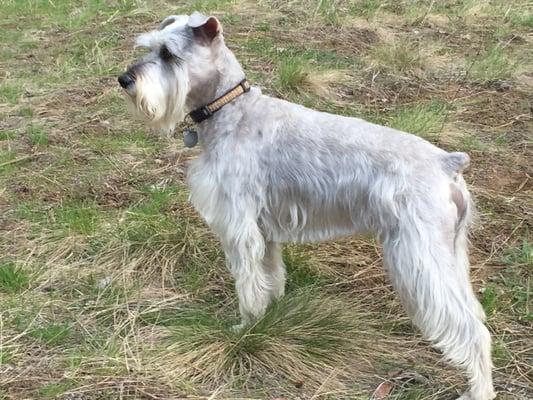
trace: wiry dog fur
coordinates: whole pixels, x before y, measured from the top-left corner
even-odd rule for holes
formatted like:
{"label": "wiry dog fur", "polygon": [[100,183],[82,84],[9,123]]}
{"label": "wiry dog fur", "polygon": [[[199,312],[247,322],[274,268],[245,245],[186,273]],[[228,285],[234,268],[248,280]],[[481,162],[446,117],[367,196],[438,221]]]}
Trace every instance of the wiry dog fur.
{"label": "wiry dog fur", "polygon": [[[235,278],[243,324],[261,316],[271,301],[284,294],[285,273],[280,243],[321,241],[370,231],[378,237],[383,247],[385,267],[392,282],[412,320],[450,362],[465,369],[472,387],[460,398],[474,400],[489,400],[495,397],[491,380],[490,335],[484,324],[484,313],[470,286],[467,233],[473,208],[470,196],[461,173],[470,160],[465,153],[449,153],[418,137],[361,120],[319,112],[262,94],[257,86],[197,126],[203,152],[190,166],[188,177],[192,203],[220,238],[227,260],[227,266]],[[133,109],[155,126],[169,131],[191,110],[210,102],[240,82],[245,75],[234,54],[225,46],[218,19],[196,13],[190,16],[171,16],[164,20],[158,30],[142,35],[136,44],[149,48],[150,54],[126,72],[134,81],[124,87]]]}

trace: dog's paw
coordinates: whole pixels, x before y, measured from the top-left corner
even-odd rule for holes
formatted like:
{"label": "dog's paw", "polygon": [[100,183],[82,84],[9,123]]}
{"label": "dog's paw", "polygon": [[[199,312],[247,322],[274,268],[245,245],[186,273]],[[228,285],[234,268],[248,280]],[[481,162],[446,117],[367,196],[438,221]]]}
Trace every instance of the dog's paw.
{"label": "dog's paw", "polygon": [[230,329],[233,333],[239,333],[243,332],[246,328],[248,324],[244,322],[241,322],[241,323],[231,326]]}
{"label": "dog's paw", "polygon": [[473,395],[469,392],[464,393],[463,395],[456,399],[457,400],[493,400],[496,396],[496,395],[491,389],[490,393],[485,394],[487,395],[475,396]]}

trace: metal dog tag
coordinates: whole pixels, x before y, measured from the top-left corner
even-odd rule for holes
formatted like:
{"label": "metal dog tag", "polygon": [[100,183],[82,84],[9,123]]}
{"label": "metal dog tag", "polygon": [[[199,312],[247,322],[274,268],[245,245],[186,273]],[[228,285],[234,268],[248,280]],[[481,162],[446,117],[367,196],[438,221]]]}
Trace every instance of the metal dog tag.
{"label": "metal dog tag", "polygon": [[196,131],[188,129],[187,128],[184,132],[183,139],[184,145],[189,148],[191,148],[195,146],[198,142],[198,135]]}

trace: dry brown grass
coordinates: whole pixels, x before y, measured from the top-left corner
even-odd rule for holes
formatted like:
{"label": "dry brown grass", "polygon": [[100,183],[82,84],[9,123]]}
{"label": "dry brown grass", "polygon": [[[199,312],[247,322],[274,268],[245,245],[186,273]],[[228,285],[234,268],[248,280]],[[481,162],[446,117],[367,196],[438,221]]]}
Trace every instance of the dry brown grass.
{"label": "dry brown grass", "polygon": [[[207,398],[367,399],[382,380],[395,383],[390,399],[452,399],[464,384],[455,370],[448,368],[411,327],[382,271],[379,244],[367,237],[322,244],[286,247],[284,255],[289,271],[288,296],[257,324],[239,336],[228,328],[237,321],[234,290],[217,241],[188,203],[184,179],[188,160],[196,155],[175,141],[157,139],[127,117],[114,78],[132,58],[133,34],[153,27],[164,15],[178,11],[165,2],[4,2],[2,26],[6,44],[0,52],[0,273],[0,399],[36,398],[85,399],[138,398],[154,399]],[[466,177],[479,206],[479,221],[472,237],[472,278],[489,316],[489,326],[494,336],[495,381],[501,400],[532,398],[531,285],[532,158],[530,137],[533,131],[531,69],[532,40],[526,17],[532,8],[522,1],[498,2],[353,1],[224,1],[200,0],[177,7],[182,11],[214,10],[224,24],[228,43],[243,63],[250,77],[270,92],[325,111],[361,116],[382,123],[424,122],[409,129],[431,126],[433,141],[448,149],[469,151],[473,164]],[[279,75],[288,66],[296,71],[286,82]],[[413,371],[423,376],[410,381]]]}

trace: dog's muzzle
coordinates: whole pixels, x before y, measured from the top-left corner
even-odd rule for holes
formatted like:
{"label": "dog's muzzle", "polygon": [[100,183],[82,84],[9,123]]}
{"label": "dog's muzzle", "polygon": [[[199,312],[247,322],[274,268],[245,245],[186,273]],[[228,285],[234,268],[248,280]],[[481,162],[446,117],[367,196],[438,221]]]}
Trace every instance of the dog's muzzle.
{"label": "dog's muzzle", "polygon": [[124,73],[118,77],[118,81],[121,87],[125,89],[127,89],[130,85],[134,83],[134,78],[128,73]]}

